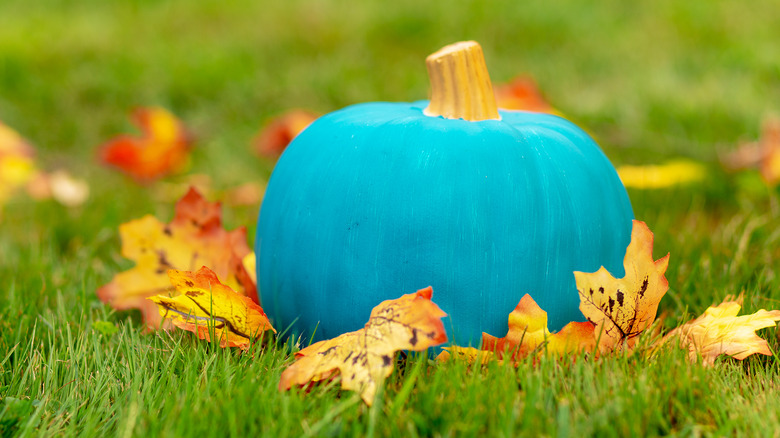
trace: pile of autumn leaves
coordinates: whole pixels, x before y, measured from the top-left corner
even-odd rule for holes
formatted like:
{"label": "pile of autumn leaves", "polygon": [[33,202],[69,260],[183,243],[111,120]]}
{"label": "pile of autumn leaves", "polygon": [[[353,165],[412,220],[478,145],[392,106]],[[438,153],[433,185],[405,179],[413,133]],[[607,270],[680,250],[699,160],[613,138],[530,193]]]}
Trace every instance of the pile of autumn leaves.
{"label": "pile of autumn leaves", "polygon": [[[150,331],[173,326],[196,333],[201,339],[219,341],[221,346],[248,349],[252,343],[276,331],[258,303],[254,270],[254,255],[247,245],[246,229],[242,228],[228,232],[222,228],[220,204],[208,202],[193,188],[177,203],[174,219],[167,225],[149,216],[121,225],[122,255],[137,262],[134,268],[116,275],[112,281],[98,290],[99,298],[119,310],[139,308]],[[741,359],[756,353],[771,355],[767,342],[755,334],[757,329],[774,326],[780,319],[780,310],[769,311],[761,310],[751,315],[737,316],[741,306],[740,299],[727,298],[723,303],[709,308],[704,314],[661,337],[652,329],[658,305],[669,287],[665,275],[670,255],[657,260],[652,259],[653,235],[643,222],[634,221],[631,239],[624,261],[626,275],[618,280],[603,268],[594,273],[574,272],[581,303],[580,308],[587,321],[570,323],[557,333],[548,331],[546,314],[529,295],[524,296],[509,317],[509,332],[501,339],[484,332],[481,349],[447,346],[438,360],[450,360],[454,357],[485,363],[492,360],[515,363],[530,356],[578,354],[586,353],[594,357],[618,353],[635,353],[640,335],[647,334],[650,340],[641,350],[641,354],[652,354],[666,344],[686,349],[691,360],[711,364],[722,353]],[[366,403],[371,404],[381,383],[393,370],[396,352],[402,350],[422,350],[448,342],[442,319],[446,315],[432,300],[433,289],[428,288],[377,304],[363,329],[311,345],[296,353],[296,361],[281,374],[280,391],[340,376],[343,389],[358,391]]]}

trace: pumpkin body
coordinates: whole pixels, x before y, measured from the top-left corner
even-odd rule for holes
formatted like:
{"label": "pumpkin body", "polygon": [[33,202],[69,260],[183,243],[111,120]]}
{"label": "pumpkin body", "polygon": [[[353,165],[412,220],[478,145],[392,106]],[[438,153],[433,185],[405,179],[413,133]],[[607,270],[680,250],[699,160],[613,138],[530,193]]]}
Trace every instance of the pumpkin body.
{"label": "pumpkin body", "polygon": [[298,136],[283,153],[270,178],[259,218],[256,243],[258,278],[263,308],[282,331],[292,323],[295,332],[324,339],[364,327],[372,308],[382,301],[432,285],[435,301],[450,317],[445,323],[452,341],[460,345],[478,345],[483,331],[500,336],[507,332],[507,316],[526,292],[548,313],[550,330],[557,330],[570,321],[583,319],[572,271],[594,271],[603,265],[618,277],[623,275],[622,259],[630,239],[632,211],[627,194],[610,162],[589,136],[567,120],[553,115],[514,111],[500,112],[502,119],[473,122],[423,115],[427,102],[410,103],[371,103],[352,106],[320,118]]}

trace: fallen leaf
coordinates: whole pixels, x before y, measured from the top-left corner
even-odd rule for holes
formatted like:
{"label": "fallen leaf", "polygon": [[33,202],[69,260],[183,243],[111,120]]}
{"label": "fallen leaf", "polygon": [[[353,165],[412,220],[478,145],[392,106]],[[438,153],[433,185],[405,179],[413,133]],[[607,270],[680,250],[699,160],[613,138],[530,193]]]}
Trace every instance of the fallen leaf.
{"label": "fallen leaf", "polygon": [[35,153],[32,147],[14,130],[0,122],[0,208],[20,188],[29,182],[35,176],[37,172],[34,160]]}
{"label": "fallen leaf", "polygon": [[496,98],[497,106],[502,109],[515,110],[520,110],[554,114],[559,115],[561,114],[545,100],[536,83],[530,76],[520,76],[505,84],[498,85],[494,87],[494,93]]}
{"label": "fallen leaf", "polygon": [[595,273],[574,272],[576,283],[580,298],[580,310],[587,319],[595,325],[595,334],[600,352],[604,353],[625,347],[630,349],[635,345],[638,335],[653,323],[660,301],[668,289],[668,282],[664,275],[668,265],[669,254],[656,261],[652,260],[653,234],[644,222],[634,220],[631,239],[624,258],[625,276],[617,280],[603,266]]}
{"label": "fallen leaf", "polygon": [[657,165],[638,165],[640,166],[627,165],[619,166],[617,169],[618,174],[625,187],[629,188],[648,189],[657,189],[689,184],[703,181],[706,177],[706,168],[701,164],[694,161],[678,159]]}
{"label": "fallen leaf", "polygon": [[146,298],[160,294],[177,295],[171,285],[167,273],[168,269],[191,270],[204,265],[212,268],[227,286],[258,303],[256,287],[242,260],[252,251],[248,248],[246,231],[244,227],[228,232],[222,228],[220,203],[208,203],[195,189],[191,189],[177,202],[175,217],[167,226],[151,215],[120,225],[120,235],[122,242],[122,255],[136,262],[136,266],[129,270],[117,274],[110,283],[97,290],[100,299],[118,310],[136,308],[142,311],[146,326],[151,329],[160,328],[162,320],[157,310],[157,306]]}
{"label": "fallen leaf", "polygon": [[508,323],[509,329],[507,335],[501,339],[483,332],[482,349],[496,353],[498,358],[504,358],[507,354],[515,361],[525,357],[534,352],[544,352],[557,355],[582,351],[590,352],[595,348],[594,325],[589,322],[571,322],[558,332],[551,335],[547,326],[547,313],[540,308],[530,295],[526,294],[510,314]]}
{"label": "fallen leaf", "polygon": [[780,181],[780,118],[776,115],[767,115],[762,122],[761,136],[757,142],[742,142],[735,151],[720,155],[720,160],[723,166],[727,170],[733,171],[753,168],[757,168],[765,184],[771,187],[777,186]]}
{"label": "fallen leaf", "polygon": [[182,122],[167,110],[157,107],[136,109],[132,114],[132,121],[141,131],[141,135],[136,137],[127,135],[120,135],[100,147],[100,157],[103,162],[119,169],[139,181],[147,181],[154,180],[181,169],[188,159],[191,142]]}
{"label": "fallen leaf", "polygon": [[340,371],[343,389],[357,391],[368,406],[372,404],[379,384],[393,372],[395,351],[408,350],[420,351],[448,341],[441,318],[447,316],[431,299],[433,288],[429,287],[393,300],[384,301],[372,310],[370,318],[363,329],[347,333],[330,340],[318,342],[296,353],[296,361],[282,373],[279,385],[280,392],[297,385],[302,385],[331,376],[334,372]]}
{"label": "fallen leaf", "polygon": [[[496,355],[492,351],[488,351],[471,347],[460,347],[455,345],[448,347],[443,347],[441,353],[436,358],[436,362],[443,363],[453,359],[453,357],[459,360],[463,360],[469,364],[479,363],[484,365],[496,359]],[[499,359],[499,363],[504,362]]]}
{"label": "fallen leaf", "polygon": [[292,109],[272,119],[262,128],[253,141],[255,150],[262,156],[274,158],[279,156],[296,136],[318,118],[318,115],[312,112],[300,109]]}
{"label": "fallen leaf", "polygon": [[249,348],[251,340],[257,338],[264,332],[270,330],[276,332],[261,307],[246,296],[239,294],[220,282],[216,274],[207,267],[203,266],[197,272],[187,271],[169,270],[168,275],[179,294],[173,297],[158,295],[147,298],[159,306],[159,314],[164,318],[170,318],[175,326],[197,334],[201,338],[211,342],[211,332],[220,341],[220,347],[238,347],[245,351]]}
{"label": "fallen leaf", "polygon": [[76,178],[66,171],[62,170],[57,170],[50,173],[38,172],[33,179],[28,182],[27,186],[27,190],[31,197],[36,200],[53,199],[64,206],[71,207],[77,207],[84,204],[89,197],[90,188],[86,181],[81,179]]}
{"label": "fallen leaf", "polygon": [[763,158],[760,163],[759,169],[763,179],[768,185],[773,187],[780,183],[780,118],[776,117],[769,117],[764,121],[760,143],[763,151]]}
{"label": "fallen leaf", "polygon": [[256,285],[257,284],[256,271],[256,255],[254,251],[252,251],[243,258],[242,261],[245,270],[249,276],[252,283]]}
{"label": "fallen leaf", "polygon": [[694,362],[701,358],[704,365],[712,365],[717,357],[723,354],[729,355],[740,361],[753,354],[773,355],[766,341],[755,334],[755,330],[775,326],[780,319],[780,310],[767,311],[762,309],[751,315],[737,316],[741,308],[742,300],[741,296],[735,300],[731,297],[727,297],[722,303],[716,306],[710,306],[703,315],[673,330],[662,339],[659,345],[663,345],[676,340],[679,346],[688,350],[690,361]]}

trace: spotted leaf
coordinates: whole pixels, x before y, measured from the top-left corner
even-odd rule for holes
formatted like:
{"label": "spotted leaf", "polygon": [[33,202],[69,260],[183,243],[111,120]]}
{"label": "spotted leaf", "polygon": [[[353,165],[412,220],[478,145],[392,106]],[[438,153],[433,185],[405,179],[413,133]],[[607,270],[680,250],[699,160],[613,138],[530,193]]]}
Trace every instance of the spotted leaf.
{"label": "spotted leaf", "polygon": [[448,341],[441,318],[447,316],[431,299],[433,289],[429,287],[393,300],[384,301],[372,310],[370,318],[363,329],[347,333],[330,340],[318,342],[296,353],[296,361],[282,373],[279,385],[279,390],[286,390],[296,385],[302,385],[332,376],[336,372],[340,373],[342,388],[359,392],[364,401],[370,406],[373,402],[379,384],[393,372],[395,352],[399,350],[409,350],[420,351]]}
{"label": "spotted leaf", "polygon": [[203,266],[197,272],[172,270],[167,271],[171,283],[179,294],[172,297],[164,295],[157,295],[147,298],[158,306],[159,314],[165,318],[170,318],[175,326],[197,334],[202,339],[211,340],[212,333],[222,346],[239,347],[244,350],[248,349],[251,340],[258,337],[268,330],[275,332],[262,308],[246,296],[241,295],[220,282],[216,274],[210,268]]}
{"label": "spotted leaf", "polygon": [[625,277],[616,280],[603,266],[595,273],[574,272],[575,278],[580,298],[580,309],[587,319],[595,325],[595,337],[599,340],[598,347],[602,353],[625,347],[632,348],[635,344],[640,333],[649,327],[655,319],[658,305],[668,289],[668,282],[664,275],[668,265],[669,255],[654,261],[652,254],[653,244],[653,234],[644,222],[634,220],[631,241],[624,256]]}

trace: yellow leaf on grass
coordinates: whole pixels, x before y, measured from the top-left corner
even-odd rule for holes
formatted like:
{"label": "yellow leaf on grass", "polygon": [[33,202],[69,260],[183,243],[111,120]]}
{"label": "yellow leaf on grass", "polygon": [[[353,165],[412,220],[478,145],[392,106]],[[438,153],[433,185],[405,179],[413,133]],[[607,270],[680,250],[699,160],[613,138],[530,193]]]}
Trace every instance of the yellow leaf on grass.
{"label": "yellow leaf on grass", "polygon": [[780,318],[780,310],[767,311],[762,309],[751,315],[737,316],[741,308],[742,296],[735,300],[728,296],[724,302],[716,306],[710,306],[703,315],[675,329],[663,338],[661,345],[671,341],[677,340],[680,347],[685,348],[689,351],[689,360],[696,361],[700,356],[705,365],[711,365],[719,355],[725,354],[741,360],[753,354],[772,355],[768,345],[767,341],[756,335],[755,331],[762,328],[773,327]]}
{"label": "yellow leaf on grass", "polygon": [[221,283],[213,271],[204,266],[196,272],[169,270],[168,275],[179,294],[173,297],[158,295],[148,298],[158,306],[160,315],[165,318],[170,318],[177,327],[197,334],[202,339],[210,340],[212,331],[222,347],[239,347],[244,350],[249,349],[250,341],[268,330],[275,332],[262,308],[246,296],[241,295]]}
{"label": "yellow leaf on grass", "polygon": [[663,164],[657,165],[624,165],[617,168],[619,176],[625,187],[643,189],[656,189],[688,184],[698,182],[704,180],[706,176],[706,169],[702,164],[688,160],[673,160]]}
{"label": "yellow leaf on grass", "polygon": [[17,132],[0,122],[0,206],[13,195],[16,190],[23,186],[34,177],[37,172],[34,160],[34,150]]}
{"label": "yellow leaf on grass", "polygon": [[436,361],[441,363],[446,362],[454,358],[465,361],[469,364],[472,364],[478,362],[483,365],[495,360],[495,355],[492,351],[488,351],[471,347],[461,347],[453,345],[449,347],[443,347],[441,353],[436,357]]}
{"label": "yellow leaf on grass", "polygon": [[151,215],[120,225],[119,231],[122,242],[122,255],[136,262],[136,266],[129,270],[117,274],[110,283],[97,290],[98,298],[119,310],[137,308],[141,310],[147,327],[151,329],[159,328],[162,321],[155,304],[145,298],[164,293],[175,295],[177,291],[172,287],[167,273],[169,269],[194,270],[201,266],[208,266],[234,290],[258,303],[256,285],[242,259],[252,252],[248,248],[246,231],[244,227],[228,232],[222,228],[220,203],[209,203],[193,188],[177,203],[175,216],[171,224],[164,224]]}
{"label": "yellow leaf on grass", "polygon": [[501,359],[508,353],[514,360],[518,360],[534,352],[546,352],[557,355],[581,351],[592,351],[595,345],[594,332],[594,325],[589,322],[570,322],[560,331],[553,334],[549,332],[547,325],[547,313],[539,307],[529,294],[525,294],[509,317],[509,329],[507,335],[503,338],[497,338],[483,332],[482,349],[494,352]]}
{"label": "yellow leaf on grass", "polygon": [[669,254],[656,261],[652,260],[653,234],[644,222],[634,220],[631,239],[624,258],[625,276],[617,280],[603,266],[595,273],[574,272],[575,278],[580,298],[580,309],[587,319],[595,325],[595,334],[600,352],[605,353],[625,346],[629,348],[634,346],[638,336],[655,320],[658,304],[668,289],[668,282],[664,275],[668,265]]}
{"label": "yellow leaf on grass", "polygon": [[279,385],[280,390],[287,390],[296,385],[302,385],[329,377],[336,371],[340,372],[343,389],[358,391],[366,404],[372,405],[379,384],[393,372],[395,351],[408,350],[420,351],[448,341],[441,318],[447,316],[431,299],[433,289],[429,287],[393,300],[384,301],[372,310],[370,318],[363,329],[341,335],[333,339],[318,342],[296,353],[296,361],[282,373]]}

